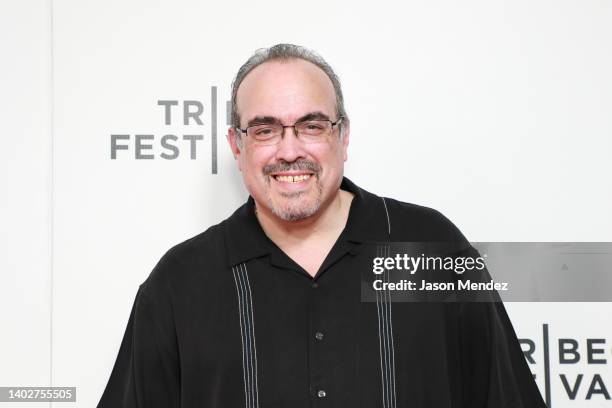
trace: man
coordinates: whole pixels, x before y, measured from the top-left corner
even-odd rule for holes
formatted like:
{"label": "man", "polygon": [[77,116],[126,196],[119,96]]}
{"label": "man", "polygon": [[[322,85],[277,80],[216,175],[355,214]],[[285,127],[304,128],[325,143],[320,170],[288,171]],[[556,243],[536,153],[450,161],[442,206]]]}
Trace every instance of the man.
{"label": "man", "polygon": [[232,123],[227,138],[250,196],[247,202],[221,223],[167,251],[138,291],[117,361],[98,407],[250,407],[455,407],[544,407],[502,303],[413,302],[393,303],[383,296],[370,303],[361,299],[361,268],[368,242],[456,242],[467,247],[467,240],[449,220],[435,210],[378,196],[361,189],[343,175],[350,135],[350,120],[345,110],[339,81],[330,66],[314,52],[289,44],[281,44],[256,52],[239,70],[232,88]]}

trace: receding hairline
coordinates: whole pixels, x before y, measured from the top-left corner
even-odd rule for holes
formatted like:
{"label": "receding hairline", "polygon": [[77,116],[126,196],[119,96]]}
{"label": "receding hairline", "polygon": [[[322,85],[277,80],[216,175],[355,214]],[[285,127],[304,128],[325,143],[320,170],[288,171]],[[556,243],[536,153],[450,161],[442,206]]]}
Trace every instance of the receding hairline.
{"label": "receding hairline", "polygon": [[[251,74],[259,68],[275,64],[276,63],[283,65],[293,63],[305,63],[310,66],[315,67],[318,72],[322,73],[332,93],[334,107],[335,107],[338,96],[333,82],[325,70],[316,64],[309,60],[298,56],[281,56],[283,57],[278,57],[267,60],[255,66],[244,75],[237,88],[235,98],[236,110],[238,111],[239,100],[238,96],[243,84]],[[243,119],[241,113],[237,112],[239,116]]]}
{"label": "receding hairline", "polygon": [[309,62],[321,69],[332,83],[335,96],[335,114],[344,119],[339,125],[341,136],[344,127],[343,122],[348,124],[349,120],[344,104],[344,98],[339,77],[327,61],[315,51],[299,45],[284,43],[280,43],[267,48],[259,48],[241,65],[231,84],[230,121],[232,127],[239,128],[241,123],[241,119],[237,106],[237,97],[238,89],[244,80],[253,69],[268,62],[277,61],[281,63],[289,63],[293,61],[302,60]]}

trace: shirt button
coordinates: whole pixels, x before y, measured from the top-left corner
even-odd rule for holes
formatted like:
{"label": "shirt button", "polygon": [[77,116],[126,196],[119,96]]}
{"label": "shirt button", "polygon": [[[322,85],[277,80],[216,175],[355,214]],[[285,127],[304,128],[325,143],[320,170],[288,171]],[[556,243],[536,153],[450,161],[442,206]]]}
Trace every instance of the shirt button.
{"label": "shirt button", "polygon": [[325,335],[321,332],[316,332],[315,334],[315,338],[318,340],[322,340],[324,336]]}
{"label": "shirt button", "polygon": [[313,282],[315,283],[312,283],[312,288],[318,288],[318,286],[319,286],[317,282]]}
{"label": "shirt button", "polygon": [[326,396],[326,392],[324,390],[321,390],[317,391],[317,396],[320,398],[324,398]]}

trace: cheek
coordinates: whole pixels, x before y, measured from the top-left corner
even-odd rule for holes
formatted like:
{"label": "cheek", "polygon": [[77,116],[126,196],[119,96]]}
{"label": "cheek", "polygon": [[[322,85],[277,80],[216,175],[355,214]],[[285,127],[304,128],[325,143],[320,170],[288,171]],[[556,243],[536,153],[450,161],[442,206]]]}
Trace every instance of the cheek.
{"label": "cheek", "polygon": [[326,150],[322,150],[315,156],[321,165],[328,171],[337,171],[344,161],[344,152],[340,145],[333,145],[329,146],[326,146]]}
{"label": "cheek", "polygon": [[249,154],[242,155],[240,162],[241,170],[246,178],[253,180],[259,180],[264,177],[262,171],[263,167],[266,165],[265,154],[260,154],[265,152],[249,152]]}

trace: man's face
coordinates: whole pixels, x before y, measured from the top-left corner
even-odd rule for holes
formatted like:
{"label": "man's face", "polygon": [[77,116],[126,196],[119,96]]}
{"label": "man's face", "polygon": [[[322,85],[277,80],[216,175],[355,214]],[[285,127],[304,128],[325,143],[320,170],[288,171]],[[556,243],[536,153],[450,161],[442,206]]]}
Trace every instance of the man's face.
{"label": "man's face", "polygon": [[[230,127],[228,138],[246,187],[260,208],[264,208],[284,220],[293,221],[304,219],[316,213],[322,205],[329,204],[338,191],[342,179],[344,162],[347,158],[349,131],[348,123],[344,123],[343,138],[340,139],[338,126],[333,126],[331,135],[315,143],[305,143],[295,136],[293,128],[285,128],[283,138],[275,145],[259,145],[243,132],[241,147],[237,142],[237,132]],[[245,77],[238,90],[237,106],[243,129],[266,118],[274,118],[283,125],[291,125],[312,114],[328,118],[332,121],[337,121],[334,89],[331,81],[323,71],[312,63],[299,59],[287,61],[269,61],[255,68]]]}

